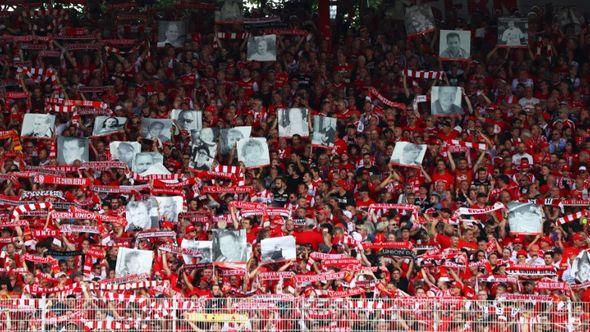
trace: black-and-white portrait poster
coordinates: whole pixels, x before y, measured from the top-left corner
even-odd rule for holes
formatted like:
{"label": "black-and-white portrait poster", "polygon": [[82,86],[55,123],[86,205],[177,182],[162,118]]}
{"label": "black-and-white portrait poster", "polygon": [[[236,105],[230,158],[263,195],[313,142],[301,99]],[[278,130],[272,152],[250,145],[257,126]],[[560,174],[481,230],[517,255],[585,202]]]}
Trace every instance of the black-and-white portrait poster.
{"label": "black-and-white portrait poster", "polygon": [[189,163],[189,167],[198,170],[210,170],[212,167],[215,160],[215,155],[213,155],[212,150],[214,151],[216,150],[216,146],[211,147],[204,144],[199,145],[191,145],[191,155]]}
{"label": "black-and-white portrait poster", "polygon": [[276,35],[268,35],[249,37],[247,45],[247,61],[257,61],[261,62],[272,61],[276,61],[277,50],[276,45]]}
{"label": "black-and-white portrait poster", "polygon": [[316,115],[313,118],[313,124],[312,145],[316,146],[329,147],[333,147],[337,136],[337,119],[332,117],[328,117]]}
{"label": "black-and-white portrait poster", "polygon": [[213,229],[213,236],[212,247],[213,257],[213,261],[218,262],[246,262],[248,257],[248,248],[246,238],[246,231],[242,229],[242,230]]}
{"label": "black-and-white portrait poster", "polygon": [[144,250],[121,247],[118,250],[115,273],[116,277],[122,277],[130,275],[145,274],[145,273],[150,274],[152,267],[154,252],[151,250]]}
{"label": "black-and-white portrait poster", "polygon": [[503,17],[498,19],[498,40],[497,45],[501,47],[528,47],[528,19],[526,18]]}
{"label": "black-and-white portrait poster", "polygon": [[304,137],[308,137],[309,133],[308,110],[304,108],[288,108],[284,109],[278,109],[278,125],[279,137],[291,137],[294,135],[298,135]]}
{"label": "black-and-white portrait poster", "polygon": [[508,223],[512,234],[534,235],[537,234],[542,233],[543,219],[544,214],[541,206],[528,202],[522,202],[512,201],[507,204],[508,210]]}
{"label": "black-and-white portrait poster", "polygon": [[158,213],[161,220],[163,221],[178,222],[178,215],[183,209],[183,196],[157,196],[153,198],[155,198],[157,202],[158,208]]}
{"label": "black-and-white portrait poster", "polygon": [[183,259],[186,264],[205,263],[212,263],[212,241],[200,241],[183,239],[181,244],[181,248],[192,249],[198,251],[202,255],[199,257],[195,257],[188,255],[183,254]]}
{"label": "black-and-white portrait poster", "polygon": [[242,0],[225,0],[219,2],[219,9],[215,11],[215,23],[232,23],[241,22],[243,19],[242,9],[243,7]]}
{"label": "black-and-white portrait poster", "polygon": [[466,60],[470,58],[471,40],[471,31],[459,30],[440,30],[439,51],[439,58],[447,60]]}
{"label": "black-and-white portrait poster", "polygon": [[124,162],[128,165],[129,169],[132,169],[134,159],[136,154],[141,152],[141,145],[139,142],[131,141],[114,141],[109,144],[109,149],[111,156],[111,160],[116,160]]}
{"label": "black-and-white portrait poster", "polygon": [[173,109],[171,113],[171,119],[177,123],[180,128],[187,131],[192,136],[194,132],[198,133],[202,128],[202,112],[197,111],[193,110],[189,110]]}
{"label": "black-and-white portrait poster", "polygon": [[189,166],[192,168],[200,170],[210,170],[217,154],[217,143],[219,136],[219,132],[218,128],[204,128],[199,131],[193,132],[191,136],[191,150]]}
{"label": "black-and-white portrait poster", "polygon": [[93,132],[93,136],[97,136],[108,135],[117,132],[123,131],[125,125],[127,121],[126,117],[102,116],[96,116],[94,123]]}
{"label": "black-and-white portrait poster", "polygon": [[580,283],[590,282],[590,255],[588,250],[582,250],[572,262],[571,271],[571,276]]}
{"label": "black-and-white portrait poster", "polygon": [[166,142],[170,140],[172,135],[171,129],[173,124],[172,120],[168,119],[160,119],[146,118],[142,118],[141,125],[141,136],[146,139],[151,140],[158,140],[161,142]]}
{"label": "black-and-white portrait poster", "polygon": [[437,116],[454,116],[463,114],[462,103],[462,91],[460,87],[448,86],[434,86],[431,90],[431,114]]}
{"label": "black-and-white portrait poster", "polygon": [[238,141],[237,145],[238,161],[243,162],[247,168],[254,168],[266,166],[270,165],[270,159],[269,150],[266,138],[249,138]]}
{"label": "black-and-white portrait poster", "polygon": [[28,113],[24,115],[21,132],[21,137],[36,138],[52,138],[55,132],[55,115],[49,114],[38,114]]}
{"label": "black-and-white portrait poster", "polygon": [[405,25],[407,36],[426,33],[435,30],[435,20],[432,11],[432,9],[429,5],[423,4],[406,8],[405,21]]}
{"label": "black-and-white portrait poster", "polygon": [[225,155],[229,153],[231,149],[235,147],[237,142],[242,139],[250,137],[251,131],[251,126],[242,126],[238,127],[231,128],[221,129],[220,134],[220,139],[221,143],[220,150],[221,154]]}
{"label": "black-and-white portrait poster", "polygon": [[427,148],[427,144],[415,144],[407,142],[399,141],[396,143],[390,159],[391,163],[402,166],[416,167],[420,167],[426,153]]}
{"label": "black-and-white portrait poster", "polygon": [[554,21],[558,22],[561,27],[565,27],[569,25],[573,25],[575,34],[579,33],[581,27],[585,22],[584,16],[581,11],[575,7],[572,6],[568,7],[563,7],[556,13]]}
{"label": "black-and-white portrait poster", "polygon": [[294,259],[296,258],[296,239],[292,236],[286,236],[282,237],[266,238],[261,241],[261,258],[262,262],[266,263],[271,262],[277,262]]}
{"label": "black-and-white portrait poster", "polygon": [[127,225],[126,230],[142,230],[154,228],[158,228],[159,222],[158,203],[155,198],[150,198],[146,200],[136,201],[129,201],[126,206],[126,217]]}
{"label": "black-and-white portrait poster", "polygon": [[89,162],[89,142],[87,138],[80,138],[72,137],[58,136],[57,141],[57,160],[59,165],[73,165],[76,161],[83,162]]}
{"label": "black-and-white portrait poster", "polygon": [[163,157],[161,153],[155,152],[143,152],[135,154],[132,167],[132,171],[139,174],[144,174],[148,172],[152,174],[164,174],[162,173],[153,173],[154,171],[158,171],[163,169],[167,170],[163,164]]}
{"label": "black-and-white portrait poster", "polygon": [[164,47],[169,44],[174,47],[182,47],[186,39],[186,26],[185,22],[181,21],[158,21],[158,38],[157,47]]}

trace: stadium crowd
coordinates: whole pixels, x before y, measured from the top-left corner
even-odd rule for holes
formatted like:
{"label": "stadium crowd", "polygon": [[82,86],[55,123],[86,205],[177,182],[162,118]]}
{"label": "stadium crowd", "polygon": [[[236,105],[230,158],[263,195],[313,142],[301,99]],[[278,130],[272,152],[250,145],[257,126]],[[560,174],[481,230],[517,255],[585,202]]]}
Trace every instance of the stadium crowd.
{"label": "stadium crowd", "polygon": [[[590,33],[582,15],[571,9],[564,20],[557,8],[535,7],[527,14],[508,7],[474,10],[469,19],[434,10],[435,28],[408,35],[403,19],[389,16],[387,11],[366,11],[359,26],[344,21],[334,25],[329,39],[311,12],[290,6],[271,13],[281,19],[251,19],[254,24],[234,23],[215,24],[210,5],[191,3],[175,11],[160,11],[122,3],[82,12],[56,7],[44,10],[24,6],[1,13],[1,76],[0,167],[1,250],[0,293],[5,308],[26,308],[25,301],[49,301],[51,316],[43,322],[57,330],[159,330],[169,327],[170,299],[187,312],[205,308],[210,314],[231,306],[228,299],[274,299],[273,305],[254,300],[263,311],[251,313],[247,321],[207,323],[187,318],[179,330],[318,330],[433,330],[429,304],[421,306],[421,300],[432,298],[463,308],[460,313],[441,313],[438,330],[509,330],[519,323],[545,319],[544,330],[566,330],[563,308],[570,302],[590,302],[590,265],[588,227],[590,147]],[[228,132],[203,163],[204,128],[226,129],[250,126],[250,137],[266,138],[270,162],[262,167],[245,167]],[[471,30],[470,56],[460,61],[443,61],[438,57],[439,30]],[[528,46],[498,48],[498,17],[519,16],[528,20]],[[276,33],[276,61],[247,61],[247,35]],[[458,86],[460,108],[451,115],[431,115],[431,89],[440,86]],[[304,108],[310,135],[279,135],[279,109]],[[173,110],[200,110],[202,126],[192,131],[182,129],[192,121],[176,118],[167,138],[160,133],[167,128],[145,127],[145,119],[172,119]],[[179,48],[158,39],[158,20],[187,21],[186,39]],[[3,329],[35,329],[41,321],[37,313],[1,311]],[[397,141],[426,146],[423,158],[411,166],[391,162]],[[264,239],[293,236],[296,244],[294,258],[282,259],[281,252],[262,257]],[[329,144],[312,144],[314,116],[337,118]],[[181,197],[182,207],[147,206],[149,218],[144,226],[133,212],[152,197]],[[160,153],[163,171],[139,173],[138,151]],[[141,147],[124,161],[121,143],[116,154],[112,142],[132,142]],[[32,131],[25,132],[26,114],[54,114],[53,125],[43,124],[47,117],[35,117]],[[550,314],[542,315],[536,304],[515,309],[510,303],[517,300],[543,302]],[[319,306],[297,316],[290,314],[310,297]],[[333,307],[346,302],[357,309],[351,317]],[[70,138],[88,138],[88,147],[69,146]],[[120,254],[125,248],[151,252],[151,256]],[[491,300],[489,308],[473,310],[474,300]],[[115,119],[96,130],[97,116],[109,116]],[[212,249],[203,250],[184,243],[212,242]],[[142,298],[159,298],[151,307],[142,307]],[[236,250],[243,250],[245,259],[231,260]],[[579,322],[588,314],[577,306]],[[472,314],[476,323],[460,325]],[[506,320],[516,322],[496,325],[489,322]],[[230,312],[245,312],[237,304]],[[240,247],[244,232],[247,246]]]}

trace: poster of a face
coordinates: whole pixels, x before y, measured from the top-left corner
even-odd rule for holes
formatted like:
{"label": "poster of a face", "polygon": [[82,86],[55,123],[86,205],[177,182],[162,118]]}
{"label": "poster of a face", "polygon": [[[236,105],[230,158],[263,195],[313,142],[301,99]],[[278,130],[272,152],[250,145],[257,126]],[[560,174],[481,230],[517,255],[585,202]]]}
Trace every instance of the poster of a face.
{"label": "poster of a face", "polygon": [[22,127],[21,132],[21,137],[38,138],[52,138],[55,131],[55,115],[47,114],[38,114],[28,113],[24,115]]}
{"label": "poster of a face", "polygon": [[584,283],[590,281],[590,255],[588,250],[582,250],[574,260],[571,267],[571,275],[580,283]]}
{"label": "poster of a face", "polygon": [[127,141],[114,141],[109,144],[109,150],[111,154],[111,159],[121,161],[126,163],[130,169],[132,168],[135,155],[141,151],[141,145],[139,142]]}
{"label": "poster of a face", "polygon": [[172,120],[166,119],[159,119],[143,118],[141,124],[141,134],[143,138],[150,140],[159,140],[162,142],[166,142],[170,140],[172,135],[171,129],[173,124]]}
{"label": "poster of a face", "polygon": [[309,137],[308,110],[304,108],[289,108],[287,109],[279,109],[278,111],[279,137],[291,137],[294,135],[298,135],[304,137]]}
{"label": "poster of a face", "polygon": [[219,9],[215,11],[215,23],[228,23],[239,22],[243,20],[242,7],[242,0],[225,0],[221,1]]}
{"label": "poster of a face", "polygon": [[202,128],[202,112],[191,110],[187,110],[173,109],[171,113],[171,119],[175,121],[181,129],[184,129],[192,135],[192,132],[196,131],[200,131]]}
{"label": "poster of a face", "polygon": [[187,240],[183,240],[181,244],[181,248],[194,249],[199,250],[203,255],[199,258],[193,257],[189,255],[183,255],[183,259],[186,264],[203,263],[208,263],[212,262],[212,241],[203,241]]}
{"label": "poster of a face", "polygon": [[149,171],[159,170],[160,169],[165,168],[163,164],[163,157],[160,153],[154,152],[143,152],[141,153],[137,153],[134,158],[132,167],[132,171],[139,174],[143,174]]}
{"label": "poster of a face", "polygon": [[440,30],[439,51],[439,58],[446,60],[464,60],[469,59],[471,46],[471,31],[457,30]]}
{"label": "poster of a face", "polygon": [[157,47],[164,47],[168,44],[174,47],[182,47],[185,41],[186,37],[186,26],[185,22],[181,21],[158,21],[158,38]]}
{"label": "poster of a face", "polygon": [[249,38],[247,45],[247,61],[258,61],[262,62],[269,61],[276,61],[277,50],[276,45],[276,35],[265,35],[261,36],[256,36]]}
{"label": "poster of a face", "polygon": [[240,140],[237,144],[238,161],[243,162],[247,168],[255,168],[270,165],[270,160],[269,149],[267,143],[266,138],[248,138]]}
{"label": "poster of a face", "polygon": [[462,100],[462,92],[461,88],[452,86],[434,86],[431,90],[431,114],[437,116],[452,116],[459,115],[463,114],[463,110],[461,106]]}
{"label": "poster of a face", "polygon": [[87,138],[83,138],[69,137],[59,136],[57,139],[57,150],[58,154],[57,157],[58,164],[63,165],[72,165],[75,161],[85,162],[89,162],[89,143]]}
{"label": "poster of a face", "polygon": [[332,117],[327,117],[316,115],[313,118],[313,125],[312,144],[316,146],[333,147],[337,136],[337,119]]}
{"label": "poster of a face", "polygon": [[405,23],[406,31],[407,35],[414,35],[424,33],[435,30],[434,18],[431,7],[428,5],[422,4],[424,5],[418,5],[406,8]]}
{"label": "poster of a face", "polygon": [[168,196],[170,197],[163,196],[158,197],[153,197],[156,199],[158,206],[158,213],[161,220],[174,222],[178,221],[178,213],[182,212],[183,206],[183,196]]}
{"label": "poster of a face", "polygon": [[153,197],[147,200],[137,201],[129,201],[126,206],[126,217],[127,225],[126,230],[143,230],[158,227],[159,216],[158,211],[158,202]]}
{"label": "poster of a face", "polygon": [[261,256],[262,262],[278,262],[297,258],[296,257],[296,242],[294,236],[286,236],[282,237],[266,238],[261,241]]}
{"label": "poster of a face", "polygon": [[498,40],[497,44],[501,47],[528,47],[528,19],[522,18],[505,17],[503,18],[499,18],[498,23]]}
{"label": "poster of a face", "polygon": [[237,127],[226,129],[221,129],[220,133],[221,139],[221,153],[224,155],[228,154],[231,150],[231,149],[235,147],[237,142],[242,139],[250,137],[251,131],[251,126],[243,126],[241,127]]}
{"label": "poster of a face", "polygon": [[147,273],[151,273],[154,252],[150,250],[133,249],[121,247],[118,251],[115,273],[117,277]]}
{"label": "poster of a face", "polygon": [[213,236],[212,247],[213,257],[213,261],[218,262],[247,262],[247,251],[246,230],[239,230],[213,229]]}
{"label": "poster of a face", "polygon": [[[209,147],[202,145],[198,146],[192,145],[191,148],[191,158],[189,164],[191,168],[199,170],[210,170],[216,158],[211,154]],[[216,146],[214,146],[212,150],[216,150]]]}
{"label": "poster of a face", "polygon": [[419,167],[422,163],[427,149],[427,145],[423,144],[423,145],[414,144],[407,142],[396,142],[391,158],[391,162],[398,165],[404,166],[415,167]]}
{"label": "poster of a face", "polygon": [[124,127],[127,121],[126,117],[102,116],[96,116],[94,123],[93,132],[93,136],[109,135],[110,134],[124,130]]}
{"label": "poster of a face", "polygon": [[514,201],[507,204],[508,210],[508,221],[511,233],[516,234],[534,235],[542,232],[543,218],[543,211],[541,207],[533,203],[528,202],[524,203]]}

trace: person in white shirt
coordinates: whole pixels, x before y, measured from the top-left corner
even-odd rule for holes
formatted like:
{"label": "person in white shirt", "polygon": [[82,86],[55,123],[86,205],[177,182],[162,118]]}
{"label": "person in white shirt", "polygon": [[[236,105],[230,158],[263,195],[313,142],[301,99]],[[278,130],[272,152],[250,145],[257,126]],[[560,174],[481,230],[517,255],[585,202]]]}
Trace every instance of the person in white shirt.
{"label": "person in white shirt", "polygon": [[526,41],[527,36],[522,32],[522,30],[515,26],[515,21],[508,21],[508,28],[502,33],[501,41],[505,43],[505,45],[510,46],[519,46],[523,45],[522,40]]}
{"label": "person in white shirt", "polygon": [[521,159],[526,158],[531,166],[533,163],[533,158],[530,154],[526,152],[526,148],[524,143],[519,143],[518,148],[518,152],[512,156],[512,163],[515,165],[520,165],[521,161]]}
{"label": "person in white shirt", "polygon": [[524,110],[526,111],[529,109],[533,109],[536,104],[540,103],[539,99],[534,97],[533,94],[533,90],[532,86],[526,86],[525,89],[525,96],[519,99],[519,103]]}

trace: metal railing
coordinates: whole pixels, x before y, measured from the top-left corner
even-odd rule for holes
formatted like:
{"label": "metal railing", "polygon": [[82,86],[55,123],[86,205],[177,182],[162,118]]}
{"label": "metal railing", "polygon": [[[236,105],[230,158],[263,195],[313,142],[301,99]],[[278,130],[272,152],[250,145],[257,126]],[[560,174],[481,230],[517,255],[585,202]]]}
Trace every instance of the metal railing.
{"label": "metal railing", "polygon": [[421,298],[373,299],[334,298],[326,299],[289,298],[284,296],[239,298],[193,298],[189,299],[159,298],[145,298],[121,295],[119,299],[54,299],[50,298],[34,299],[0,300],[0,331],[209,331],[451,331],[590,331],[590,303],[546,300],[509,300],[477,301],[455,298]]}

